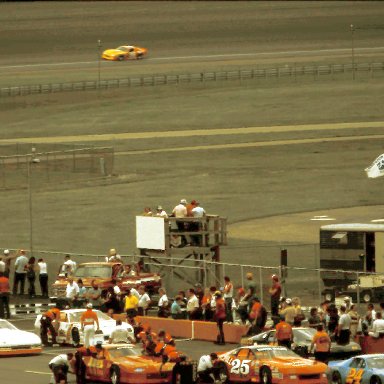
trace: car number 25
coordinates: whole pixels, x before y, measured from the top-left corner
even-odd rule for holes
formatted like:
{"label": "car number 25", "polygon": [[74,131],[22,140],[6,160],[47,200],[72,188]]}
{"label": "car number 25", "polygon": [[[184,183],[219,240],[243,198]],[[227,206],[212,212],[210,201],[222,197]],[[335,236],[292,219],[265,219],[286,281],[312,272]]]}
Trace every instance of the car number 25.
{"label": "car number 25", "polygon": [[246,360],[234,359],[231,363],[232,367],[231,369],[231,373],[238,375],[248,375],[250,371],[250,367],[249,365],[251,361],[252,360]]}

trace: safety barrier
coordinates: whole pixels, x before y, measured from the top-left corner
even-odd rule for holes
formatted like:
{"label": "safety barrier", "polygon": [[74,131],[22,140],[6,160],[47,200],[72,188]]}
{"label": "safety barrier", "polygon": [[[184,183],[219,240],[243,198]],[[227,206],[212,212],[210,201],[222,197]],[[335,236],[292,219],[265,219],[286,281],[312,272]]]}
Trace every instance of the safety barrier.
{"label": "safety barrier", "polygon": [[52,303],[33,303],[29,304],[9,304],[11,316],[20,315],[35,314],[37,315],[42,313],[46,311],[49,307],[53,307],[55,305]]}
{"label": "safety barrier", "polygon": [[362,350],[362,353],[367,354],[379,353],[383,353],[384,349],[384,337],[375,338],[370,336],[360,336],[359,340],[358,341],[361,346]]}
{"label": "safety barrier", "polygon": [[[183,320],[175,320],[171,318],[164,318],[145,316],[137,316],[136,321],[144,325],[150,326],[152,330],[157,333],[161,329],[163,329],[170,333],[173,337],[194,340],[215,341],[218,333],[216,322],[214,322]],[[225,341],[229,343],[240,343],[242,337],[246,335],[249,328],[250,327],[241,325],[225,323],[224,326]],[[114,319],[126,320],[126,314],[120,314],[118,315],[113,315]]]}

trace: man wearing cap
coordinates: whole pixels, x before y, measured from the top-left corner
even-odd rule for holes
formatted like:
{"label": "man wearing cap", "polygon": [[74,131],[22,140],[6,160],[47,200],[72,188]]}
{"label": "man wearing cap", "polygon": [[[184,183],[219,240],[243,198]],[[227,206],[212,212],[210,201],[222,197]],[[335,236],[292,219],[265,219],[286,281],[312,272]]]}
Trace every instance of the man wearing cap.
{"label": "man wearing cap", "polygon": [[92,345],[94,345],[95,325],[96,325],[96,331],[99,330],[99,321],[96,313],[92,309],[93,307],[91,303],[88,303],[86,307],[87,308],[85,312],[81,315],[80,321],[84,336],[84,346],[88,348]]}
{"label": "man wearing cap", "polygon": [[17,296],[17,292],[19,283],[20,283],[20,295],[24,295],[24,287],[25,283],[26,275],[27,272],[25,268],[28,263],[28,258],[26,257],[26,253],[24,250],[20,250],[20,255],[16,258],[15,265],[15,273],[14,275],[13,294]]}
{"label": "man wearing cap", "polygon": [[161,217],[165,219],[168,218],[168,215],[161,205],[159,205],[158,207],[157,205],[156,213],[156,217]]}

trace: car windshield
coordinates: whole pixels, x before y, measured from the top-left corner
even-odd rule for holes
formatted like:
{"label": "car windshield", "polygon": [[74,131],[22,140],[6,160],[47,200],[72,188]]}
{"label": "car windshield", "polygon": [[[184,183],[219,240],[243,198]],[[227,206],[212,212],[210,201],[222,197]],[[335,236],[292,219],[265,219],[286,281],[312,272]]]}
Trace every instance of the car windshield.
{"label": "car windshield", "polygon": [[108,349],[109,352],[112,358],[124,357],[131,356],[141,356],[142,354],[140,348],[136,348],[132,346],[124,346],[120,347],[117,347]]}
{"label": "car windshield", "polygon": [[[81,315],[83,314],[85,310],[83,311],[81,311],[70,313],[70,321],[71,323],[80,322]],[[104,313],[98,310],[94,310],[94,313],[95,311],[97,315],[99,320],[111,320],[111,318]]]}
{"label": "car windshield", "polygon": [[0,329],[16,330],[17,328],[12,324],[5,320],[1,320],[0,318]]}
{"label": "car windshield", "polygon": [[124,51],[124,52],[128,52],[130,50],[128,48],[124,46],[121,46],[117,48],[117,50]]}
{"label": "car windshield", "polygon": [[371,357],[367,359],[365,360],[370,368],[380,369],[384,369],[384,358],[382,357]]}
{"label": "car windshield", "polygon": [[102,278],[108,278],[112,276],[112,267],[107,265],[80,265],[75,272],[74,277],[79,278],[93,278],[91,277],[97,278],[95,277]]}
{"label": "car windshield", "polygon": [[295,341],[298,342],[311,342],[315,333],[316,333],[316,330],[311,328],[307,328],[309,329],[293,329]]}

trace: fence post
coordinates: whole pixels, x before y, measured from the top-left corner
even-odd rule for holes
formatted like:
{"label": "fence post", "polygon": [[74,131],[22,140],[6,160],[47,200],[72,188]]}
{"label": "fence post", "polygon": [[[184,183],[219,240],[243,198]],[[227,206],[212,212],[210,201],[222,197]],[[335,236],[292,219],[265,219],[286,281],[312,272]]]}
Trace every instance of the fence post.
{"label": "fence post", "polygon": [[263,303],[263,281],[262,272],[262,268],[263,267],[259,266],[259,277],[260,293],[260,302]]}
{"label": "fence post", "polygon": [[244,287],[244,274],[243,265],[241,265],[241,287]]}
{"label": "fence post", "polygon": [[357,280],[357,309],[359,313],[360,311],[360,305],[361,307],[360,300],[361,302],[360,297],[360,287],[359,276],[359,272],[356,272]]}

